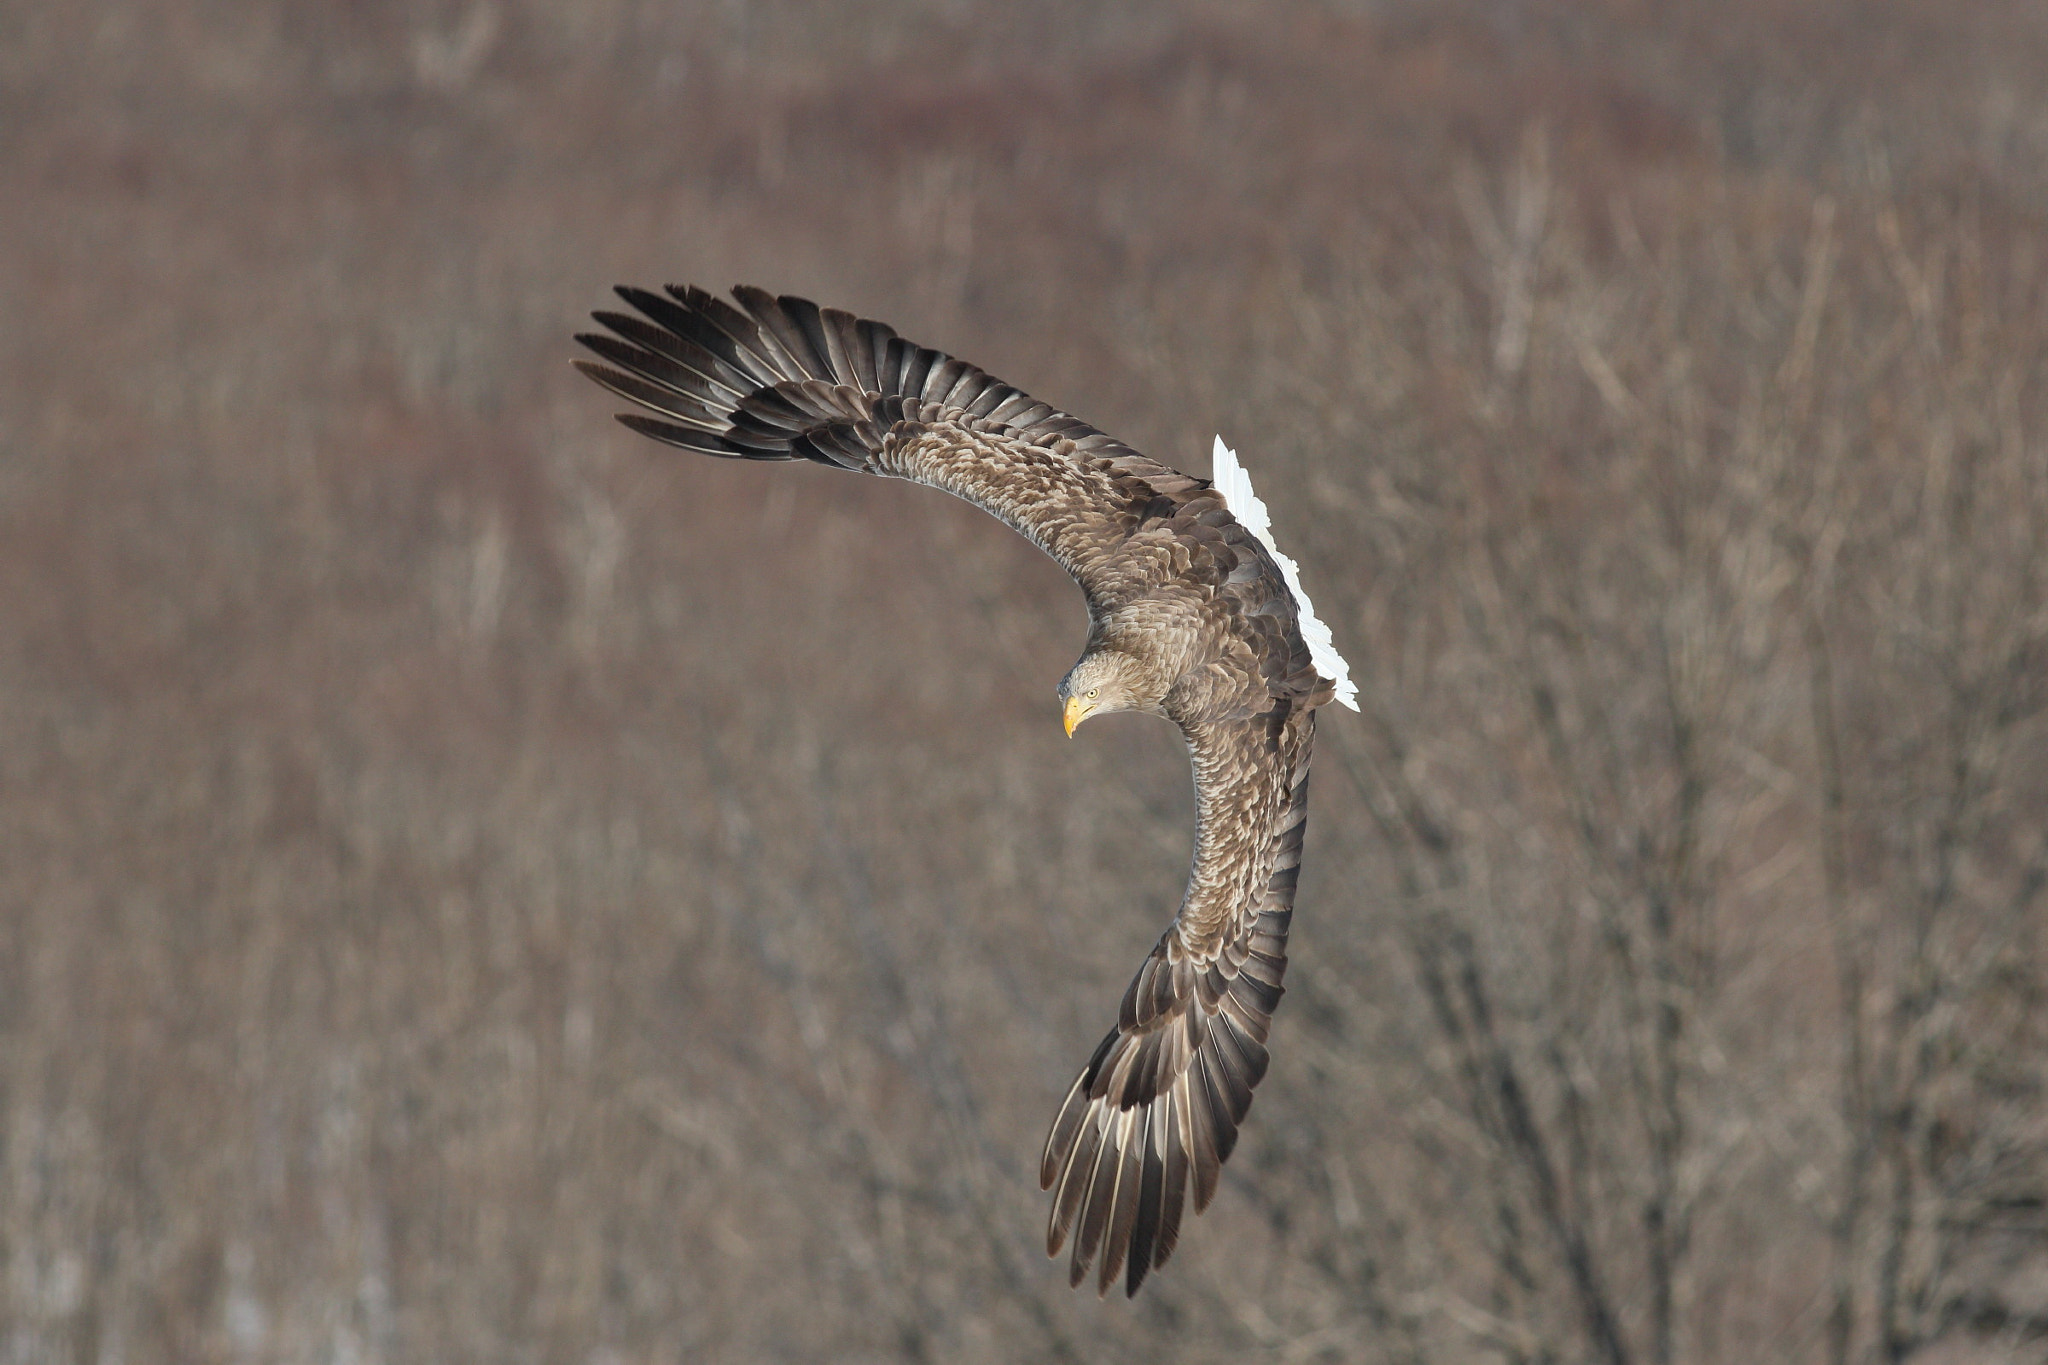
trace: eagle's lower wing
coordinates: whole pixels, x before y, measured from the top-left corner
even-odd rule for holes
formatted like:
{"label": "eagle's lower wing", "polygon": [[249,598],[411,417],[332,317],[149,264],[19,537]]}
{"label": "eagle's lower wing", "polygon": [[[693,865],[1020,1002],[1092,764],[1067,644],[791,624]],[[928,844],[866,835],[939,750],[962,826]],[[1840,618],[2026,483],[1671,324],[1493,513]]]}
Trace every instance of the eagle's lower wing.
{"label": "eagle's lower wing", "polygon": [[747,459],[803,459],[928,483],[974,503],[1002,519],[1052,556],[1098,601],[1118,587],[1097,574],[1135,528],[1207,497],[1219,523],[1230,517],[1207,483],[1147,458],[1086,424],[955,358],[905,341],[886,325],[742,285],[729,303],[698,288],[671,286],[665,295],[626,287],[617,292],[643,316],[604,312],[594,315],[610,332],[577,338],[609,364],[577,361],[580,370],[600,384],[658,415],[621,414],[624,425],[658,440],[711,455]]}
{"label": "eagle's lower wing", "polygon": [[1304,833],[1314,714],[1284,701],[1264,716],[1186,727],[1197,778],[1198,830],[1190,884],[1181,911],[1140,969],[1124,997],[1118,1021],[1074,1083],[1048,1136],[1041,1167],[1041,1186],[1054,1192],[1046,1245],[1053,1256],[1072,1235],[1070,1281],[1078,1286],[1099,1256],[1098,1288],[1104,1294],[1122,1271],[1130,1294],[1174,1250],[1190,1181],[1197,1213],[1207,1206],[1266,1066],[1270,1016],[1282,993],[1286,943]]}

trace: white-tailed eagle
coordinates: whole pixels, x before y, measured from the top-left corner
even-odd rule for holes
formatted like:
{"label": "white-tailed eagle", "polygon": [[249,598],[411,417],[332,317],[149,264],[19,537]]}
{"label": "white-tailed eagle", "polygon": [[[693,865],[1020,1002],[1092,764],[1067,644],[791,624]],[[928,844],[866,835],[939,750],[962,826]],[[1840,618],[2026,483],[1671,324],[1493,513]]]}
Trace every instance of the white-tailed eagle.
{"label": "white-tailed eagle", "polygon": [[577,338],[606,363],[576,362],[591,379],[648,410],[619,417],[631,429],[672,445],[724,458],[813,462],[934,485],[996,515],[1050,555],[1080,584],[1090,623],[1085,651],[1057,688],[1067,732],[1095,713],[1136,709],[1178,725],[1192,755],[1198,820],[1189,882],[1179,911],[1126,990],[1116,1022],[1069,1090],[1044,1146],[1040,1182],[1053,1193],[1046,1247],[1055,1256],[1071,1236],[1070,1282],[1078,1285],[1095,1264],[1099,1293],[1124,1274],[1129,1294],[1174,1250],[1190,1185],[1197,1213],[1208,1204],[1268,1062],[1269,1021],[1279,998],[1306,815],[1306,785],[1316,708],[1335,699],[1356,708],[1347,669],[1269,532],[1266,513],[1233,453],[1217,440],[1213,483],[1170,468],[962,361],[904,340],[883,324],[749,287],[735,288],[732,301],[673,285],[664,293],[622,287],[617,292],[639,314],[597,312],[607,332]]}

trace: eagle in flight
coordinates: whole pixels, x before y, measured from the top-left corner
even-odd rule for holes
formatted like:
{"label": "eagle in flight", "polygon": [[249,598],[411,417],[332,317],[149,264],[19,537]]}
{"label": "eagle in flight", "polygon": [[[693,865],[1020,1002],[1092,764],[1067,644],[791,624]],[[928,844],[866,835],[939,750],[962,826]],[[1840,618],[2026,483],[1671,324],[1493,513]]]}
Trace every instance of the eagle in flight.
{"label": "eagle in flight", "polygon": [[1212,482],[1181,473],[954,357],[904,340],[888,326],[795,298],[739,286],[729,301],[692,286],[658,293],[624,286],[616,291],[637,314],[596,312],[607,332],[576,338],[605,363],[575,362],[590,379],[647,410],[618,417],[635,432],[705,455],[748,460],[802,460],[935,486],[998,517],[1056,560],[1083,589],[1089,626],[1085,651],[1057,687],[1067,734],[1094,713],[1141,710],[1177,724],[1191,753],[1198,814],[1190,878],[1178,912],[1125,991],[1116,1021],[1070,1088],[1046,1140],[1039,1178],[1052,1197],[1046,1248],[1055,1257],[1071,1236],[1070,1282],[1078,1286],[1094,1265],[1101,1294],[1123,1273],[1129,1294],[1174,1250],[1190,1186],[1197,1213],[1209,1203],[1268,1061],[1269,1020],[1280,998],[1305,819],[1315,709],[1333,700],[1357,709],[1347,667],[1271,535],[1266,511],[1233,453],[1217,439]]}

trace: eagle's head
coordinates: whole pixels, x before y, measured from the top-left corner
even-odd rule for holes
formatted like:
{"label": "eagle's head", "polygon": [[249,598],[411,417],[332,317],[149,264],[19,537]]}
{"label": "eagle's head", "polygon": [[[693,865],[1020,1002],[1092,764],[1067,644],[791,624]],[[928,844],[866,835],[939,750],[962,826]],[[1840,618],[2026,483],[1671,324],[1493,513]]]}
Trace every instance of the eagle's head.
{"label": "eagle's head", "polygon": [[1129,710],[1158,711],[1161,695],[1144,660],[1116,648],[1097,647],[1084,654],[1059,684],[1058,695],[1063,705],[1063,721],[1069,737],[1080,723],[1095,713]]}

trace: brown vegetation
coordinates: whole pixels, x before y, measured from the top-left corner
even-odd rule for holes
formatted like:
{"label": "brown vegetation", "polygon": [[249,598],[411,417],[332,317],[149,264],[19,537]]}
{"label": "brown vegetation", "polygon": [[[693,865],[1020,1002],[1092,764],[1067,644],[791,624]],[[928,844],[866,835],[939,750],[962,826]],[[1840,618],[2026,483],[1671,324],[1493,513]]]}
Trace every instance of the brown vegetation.
{"label": "brown vegetation", "polygon": [[[526,4],[259,6],[0,6],[0,851],[0,1359],[31,1361],[1154,1360],[1872,1362],[2040,1359],[2048,1307],[2048,25],[2022,3],[1424,4],[1131,7]],[[1276,1059],[1216,1202],[1134,1304],[1074,1295],[1039,1253],[1042,1128],[1179,893],[1191,816],[1184,757],[1164,726],[1114,718],[1062,739],[1051,689],[1080,646],[1080,604],[1058,570],[993,521],[928,491],[806,469],[693,462],[627,436],[566,364],[569,335],[615,280],[753,280],[883,317],[1198,473],[1216,430],[1241,449],[1364,689],[1364,715],[1328,714]]]}

